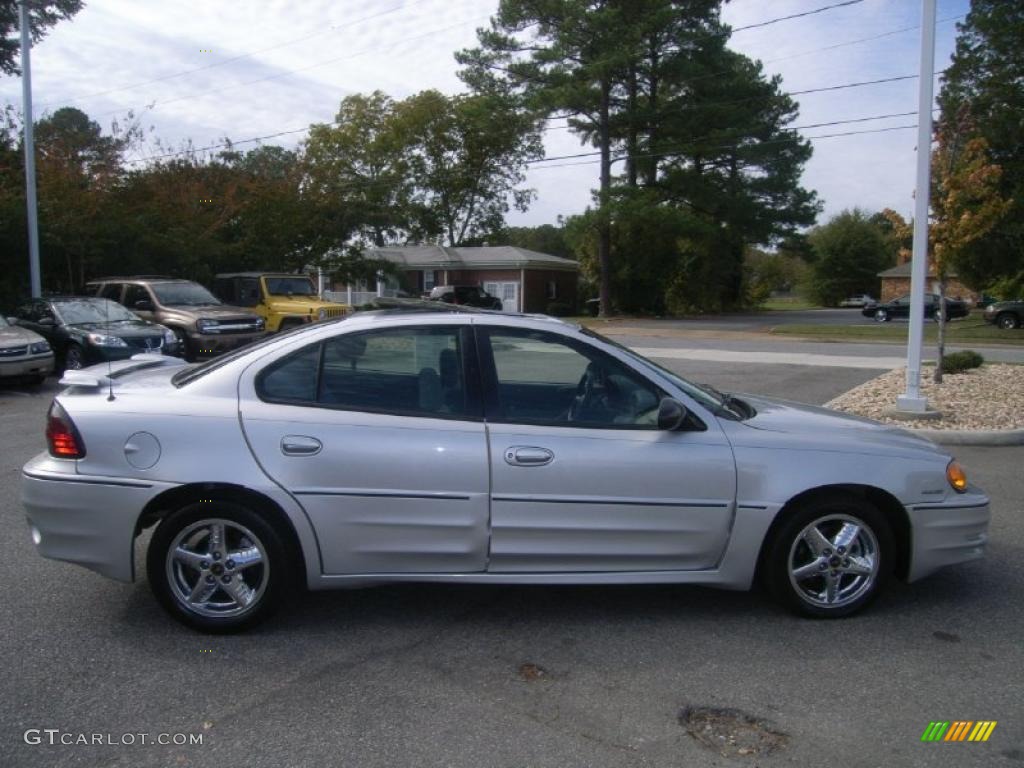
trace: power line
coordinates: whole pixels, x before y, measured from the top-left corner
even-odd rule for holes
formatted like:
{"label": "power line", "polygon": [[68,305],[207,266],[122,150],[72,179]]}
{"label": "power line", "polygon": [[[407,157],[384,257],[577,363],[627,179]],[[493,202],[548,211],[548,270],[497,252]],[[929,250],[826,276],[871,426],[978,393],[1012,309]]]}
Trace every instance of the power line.
{"label": "power line", "polygon": [[[800,137],[806,140],[811,141],[822,139],[851,136],[855,135],[870,134],[917,128],[917,124],[841,132],[812,136]],[[576,162],[536,166],[537,169],[542,169],[589,165],[593,165],[600,162],[600,160],[585,160]],[[677,150],[636,155],[637,158],[653,158],[671,156],[679,153],[678,148]],[[792,143],[796,138],[788,138],[759,142],[757,146]],[[720,145],[714,149],[739,149],[744,145]],[[613,158],[612,161],[625,159],[628,155],[620,154]]]}
{"label": "power line", "polygon": [[769,26],[780,22],[804,17],[817,14],[838,8],[855,5],[864,1],[862,0],[845,0],[845,1],[803,12],[780,17],[756,23],[734,28],[732,33]]}
{"label": "power line", "polygon": [[41,104],[42,107],[81,101],[141,87],[221,67],[240,60],[296,44],[320,36],[359,25],[364,22],[385,16],[424,1],[425,0],[411,0],[407,3],[342,24],[333,25],[302,36],[281,42],[271,46],[240,54],[203,66],[171,73],[148,80],[80,96],[57,99]]}

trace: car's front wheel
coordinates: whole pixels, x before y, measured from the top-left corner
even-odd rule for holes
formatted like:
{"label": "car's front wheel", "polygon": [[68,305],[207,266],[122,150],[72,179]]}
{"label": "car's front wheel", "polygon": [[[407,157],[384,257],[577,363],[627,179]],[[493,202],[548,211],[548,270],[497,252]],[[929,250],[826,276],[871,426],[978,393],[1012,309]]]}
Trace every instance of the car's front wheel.
{"label": "car's front wheel", "polygon": [[798,614],[816,618],[835,618],[850,615],[860,610],[876,597],[887,581],[894,564],[894,542],[890,527],[878,509],[864,500],[853,497],[839,496],[815,500],[800,507],[778,527],[768,545],[762,571],[769,590],[777,600]]}
{"label": "car's front wheel", "polygon": [[889,315],[886,309],[877,309],[874,313],[874,318],[876,322],[885,322],[889,320]]}
{"label": "car's front wheel", "polygon": [[147,569],[150,584],[159,602],[176,619],[198,630],[214,633],[235,632],[252,626],[267,618],[279,605],[288,588],[290,568],[286,546],[269,521],[247,508],[227,501],[205,500],[184,507],[166,517],[155,531],[148,548]]}
{"label": "car's front wheel", "polygon": [[1012,330],[1020,327],[1020,321],[1017,316],[1009,312],[1004,312],[997,317],[996,323],[999,328],[1006,330]]}
{"label": "car's front wheel", "polygon": [[64,366],[65,370],[78,370],[85,367],[85,353],[82,347],[75,343],[70,343],[65,351],[64,362]]}

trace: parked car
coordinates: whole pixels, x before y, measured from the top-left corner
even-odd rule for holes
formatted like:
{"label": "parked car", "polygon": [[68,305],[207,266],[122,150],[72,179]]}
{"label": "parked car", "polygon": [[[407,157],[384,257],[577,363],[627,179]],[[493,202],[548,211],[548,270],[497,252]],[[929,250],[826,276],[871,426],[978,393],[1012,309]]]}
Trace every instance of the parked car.
{"label": "parked car", "polygon": [[42,383],[54,369],[54,356],[50,345],[43,337],[27,328],[21,327],[15,324],[15,318],[5,318],[0,315],[0,378],[24,377],[37,385]]}
{"label": "parked car", "polygon": [[173,331],[161,325],[143,320],[116,302],[101,298],[74,296],[58,296],[25,301],[15,312],[17,325],[27,328],[44,337],[53,349],[59,368],[73,370],[97,363],[124,359],[143,352],[180,355],[179,344]]}
{"label": "parked car", "polygon": [[983,315],[986,322],[993,324],[1002,329],[1011,330],[1024,327],[1024,300],[1016,301],[999,301],[986,306]]}
{"label": "parked car", "polygon": [[941,567],[981,557],[987,540],[990,502],[942,447],[899,429],[820,408],[719,391],[692,383],[596,333],[553,319],[462,311],[367,311],[338,322],[312,324],[197,365],[150,358],[68,372],[47,416],[47,450],[24,465],[21,496],[36,547],[46,557],[70,561],[122,581],[134,580],[133,539],[154,525],[146,556],[148,579],[160,604],[177,619],[202,631],[233,631],[252,625],[303,588],[346,588],[392,582],[575,584],[690,583],[746,590],[758,577],[782,603],[804,616],[835,617],[856,613],[881,591],[892,574],[913,582]]}
{"label": "parked car", "polygon": [[250,311],[224,304],[198,283],[181,279],[158,277],[108,277],[95,279],[85,285],[85,294],[92,296],[98,296],[118,302],[144,319],[156,322],[169,328],[175,333],[184,358],[189,361],[211,357],[259,339],[265,334],[264,320]]}
{"label": "parked car", "polygon": [[847,298],[841,301],[839,305],[842,308],[862,308],[867,306],[877,304],[876,300],[868,294],[859,294]]}
{"label": "parked car", "polygon": [[[881,303],[865,306],[862,310],[862,314],[866,317],[870,317],[879,322],[886,322],[896,318],[909,318],[910,312],[910,295],[905,295],[886,303]],[[944,301],[946,305],[946,320],[968,317],[969,309],[964,301],[948,298]],[[934,319],[938,313],[939,299],[938,294],[926,294],[924,298],[923,313],[925,318]]]}
{"label": "parked car", "polygon": [[347,305],[322,300],[313,281],[307,275],[288,273],[245,272],[216,275],[212,292],[223,301],[232,305],[249,308],[263,319],[268,333],[292,329],[301,325],[344,316],[351,310]]}
{"label": "parked car", "polygon": [[430,292],[428,298],[433,301],[438,301],[450,304],[501,311],[503,307],[502,301],[498,298],[489,294],[478,285],[448,285],[446,286],[435,286]]}

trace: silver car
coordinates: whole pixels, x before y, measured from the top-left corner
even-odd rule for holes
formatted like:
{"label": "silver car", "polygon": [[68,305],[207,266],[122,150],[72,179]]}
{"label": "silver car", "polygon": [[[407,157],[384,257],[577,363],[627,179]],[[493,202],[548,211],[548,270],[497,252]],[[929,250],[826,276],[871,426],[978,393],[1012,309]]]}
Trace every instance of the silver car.
{"label": "silver car", "polygon": [[47,340],[40,335],[28,329],[21,327],[0,315],[0,378],[13,377],[26,377],[35,385],[41,384],[54,368],[54,354]]}
{"label": "silver car", "polygon": [[77,563],[123,582],[136,578],[132,544],[141,531],[155,525],[146,556],[147,577],[161,605],[184,623],[205,631],[235,631],[263,619],[295,589],[349,588],[388,582],[466,582],[500,584],[700,584],[746,590],[758,577],[783,604],[806,616],[846,616],[865,606],[894,575],[912,582],[946,565],[980,558],[987,540],[989,501],[942,448],[903,431],[819,408],[749,396],[726,395],[689,381],[588,330],[549,318],[460,311],[384,311],[301,328],[197,366],[150,355],[68,373],[47,417],[48,449],[23,469],[22,497],[34,542],[43,556]]}

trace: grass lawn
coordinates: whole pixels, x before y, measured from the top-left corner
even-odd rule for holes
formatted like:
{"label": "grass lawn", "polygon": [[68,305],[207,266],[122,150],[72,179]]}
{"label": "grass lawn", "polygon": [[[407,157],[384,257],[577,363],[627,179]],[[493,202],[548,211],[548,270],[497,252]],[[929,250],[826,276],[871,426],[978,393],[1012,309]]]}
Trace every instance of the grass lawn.
{"label": "grass lawn", "polygon": [[791,298],[770,298],[757,308],[761,310],[772,311],[822,309],[822,307],[814,303],[798,297]]}
{"label": "grass lawn", "polygon": [[[882,341],[905,342],[908,332],[908,322],[873,323],[865,317],[865,325],[842,326],[813,324],[794,324],[771,328],[771,334],[793,336],[832,341]],[[979,317],[970,317],[947,324],[947,343],[963,346],[973,343],[988,344],[1024,345],[1024,329],[1009,331],[999,329],[986,323]],[[934,343],[937,331],[937,325],[930,321],[925,324],[925,341]]]}

